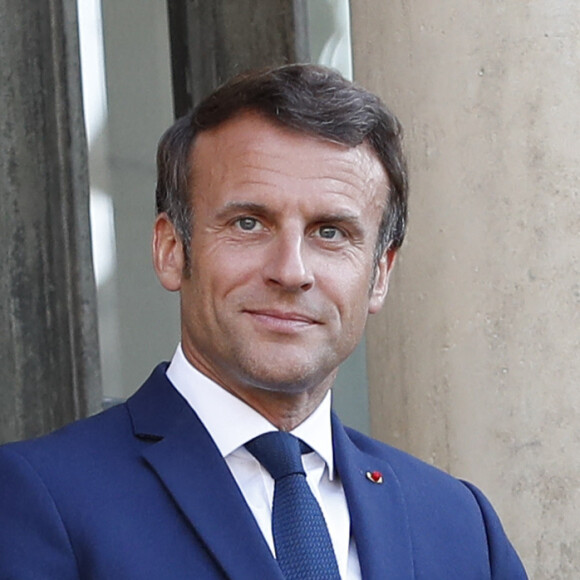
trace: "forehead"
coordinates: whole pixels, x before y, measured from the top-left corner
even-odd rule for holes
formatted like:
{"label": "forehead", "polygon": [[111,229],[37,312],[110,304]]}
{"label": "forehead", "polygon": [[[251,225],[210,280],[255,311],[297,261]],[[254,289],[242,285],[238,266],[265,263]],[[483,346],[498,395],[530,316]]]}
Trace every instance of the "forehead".
{"label": "forehead", "polygon": [[383,205],[387,202],[388,180],[386,173],[376,154],[367,143],[352,147],[336,143],[282,126],[255,112],[245,112],[217,127],[199,134],[192,149],[192,181],[194,196],[207,187],[218,187],[222,185],[252,184],[257,187],[277,185],[299,188],[320,186],[320,190],[339,194],[348,190],[350,195],[362,197],[361,202]]}

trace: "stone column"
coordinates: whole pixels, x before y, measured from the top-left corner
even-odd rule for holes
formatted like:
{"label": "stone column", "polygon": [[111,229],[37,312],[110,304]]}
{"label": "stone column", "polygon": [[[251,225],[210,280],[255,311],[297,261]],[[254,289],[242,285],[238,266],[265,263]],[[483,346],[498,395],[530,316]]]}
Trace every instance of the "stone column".
{"label": "stone column", "polygon": [[580,5],[573,0],[523,2],[519,0],[459,2],[351,0],[355,79],[383,96],[405,124],[412,193],[409,236],[395,269],[385,310],[370,323],[367,340],[373,434],[482,487],[496,507],[531,576],[537,580],[580,577],[580,283],[580,73]]}
{"label": "stone column", "polygon": [[221,84],[236,74],[251,69],[293,62],[303,62],[309,59],[306,0],[200,0],[193,2],[186,0],[167,0],[171,41],[174,105],[176,116],[181,116]]}
{"label": "stone column", "polygon": [[78,52],[78,37],[75,0],[0,0],[0,217],[0,238],[2,249],[0,267],[0,441],[6,441],[39,435],[98,409],[101,401],[96,326],[96,308],[90,244],[87,167]]}

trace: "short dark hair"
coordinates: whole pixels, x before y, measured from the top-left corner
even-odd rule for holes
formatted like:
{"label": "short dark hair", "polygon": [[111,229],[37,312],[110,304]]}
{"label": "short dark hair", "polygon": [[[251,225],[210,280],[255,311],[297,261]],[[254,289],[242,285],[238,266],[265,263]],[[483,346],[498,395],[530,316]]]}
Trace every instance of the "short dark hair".
{"label": "short dark hair", "polygon": [[166,212],[182,239],[187,261],[189,257],[192,222],[192,202],[190,198],[192,165],[191,154],[196,137],[199,133],[216,127],[245,111],[258,112],[274,122],[300,132],[352,147],[366,142],[377,156],[386,172],[389,182],[389,189],[385,194],[386,201],[375,250],[375,260],[379,259],[387,248],[396,249],[402,244],[406,229],[408,185],[405,157],[402,148],[402,129],[399,122],[378,97],[346,79],[334,70],[316,65],[294,64],[275,68],[249,72],[235,77],[220,87],[166,131],[159,143],[157,158],[158,178],[156,192],[157,213]]}

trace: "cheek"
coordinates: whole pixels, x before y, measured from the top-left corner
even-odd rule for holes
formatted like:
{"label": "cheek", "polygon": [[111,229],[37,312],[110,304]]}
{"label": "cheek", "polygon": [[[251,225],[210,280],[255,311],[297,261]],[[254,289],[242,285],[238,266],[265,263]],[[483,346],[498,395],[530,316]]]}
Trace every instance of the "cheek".
{"label": "cheek", "polygon": [[342,256],[340,260],[327,260],[318,264],[319,279],[326,289],[328,294],[334,296],[336,303],[341,303],[343,307],[355,311],[359,305],[364,311],[367,307],[372,281],[373,268],[369,262],[350,256]]}
{"label": "cheek", "polygon": [[242,251],[227,247],[223,247],[210,252],[206,253],[203,259],[192,265],[192,277],[194,277],[194,283],[198,288],[198,293],[203,301],[216,304],[216,308],[219,307],[219,302],[227,297],[238,289],[252,284],[261,271],[258,260],[254,252]]}
{"label": "cheek", "polygon": [[339,277],[335,276],[326,286],[327,290],[326,295],[335,305],[338,311],[343,326],[355,330],[364,325],[368,313],[369,295],[369,283],[364,277]]}

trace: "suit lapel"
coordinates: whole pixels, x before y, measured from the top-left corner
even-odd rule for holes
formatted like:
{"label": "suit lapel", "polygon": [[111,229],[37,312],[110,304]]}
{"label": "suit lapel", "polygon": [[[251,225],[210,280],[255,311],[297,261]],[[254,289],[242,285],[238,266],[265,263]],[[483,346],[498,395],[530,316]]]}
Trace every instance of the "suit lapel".
{"label": "suit lapel", "polygon": [[[143,451],[143,457],[156,473],[198,536],[229,578],[236,580],[263,578],[282,580],[282,575],[233,477],[210,436],[196,415],[165,377],[166,365],[160,365],[143,386],[127,403],[136,437],[152,441]],[[345,490],[363,578],[369,580],[388,578],[392,580],[409,580],[414,578],[412,546],[404,497],[395,473],[387,460],[362,451],[352,441],[337,418],[333,415],[333,435],[335,464]],[[366,478],[366,471],[380,471],[383,476],[383,484],[373,483]]]}
{"label": "suit lapel", "polygon": [[143,456],[157,474],[167,491],[171,495],[202,541],[230,579],[266,578],[282,580],[281,573],[244,498],[220,453],[202,423],[165,377],[165,368],[158,367],[146,384],[128,403],[136,435],[140,437],[158,440],[145,448]]}
{"label": "suit lapel", "polygon": [[[341,478],[350,512],[352,532],[355,539],[363,579],[368,580],[387,578],[391,580],[409,580],[414,578],[413,556],[407,512],[403,494],[398,480],[388,461],[363,452],[351,441],[337,417],[333,415],[333,439],[336,468]],[[383,478],[383,483],[374,483],[367,478],[366,473],[375,471],[380,472]]]}

